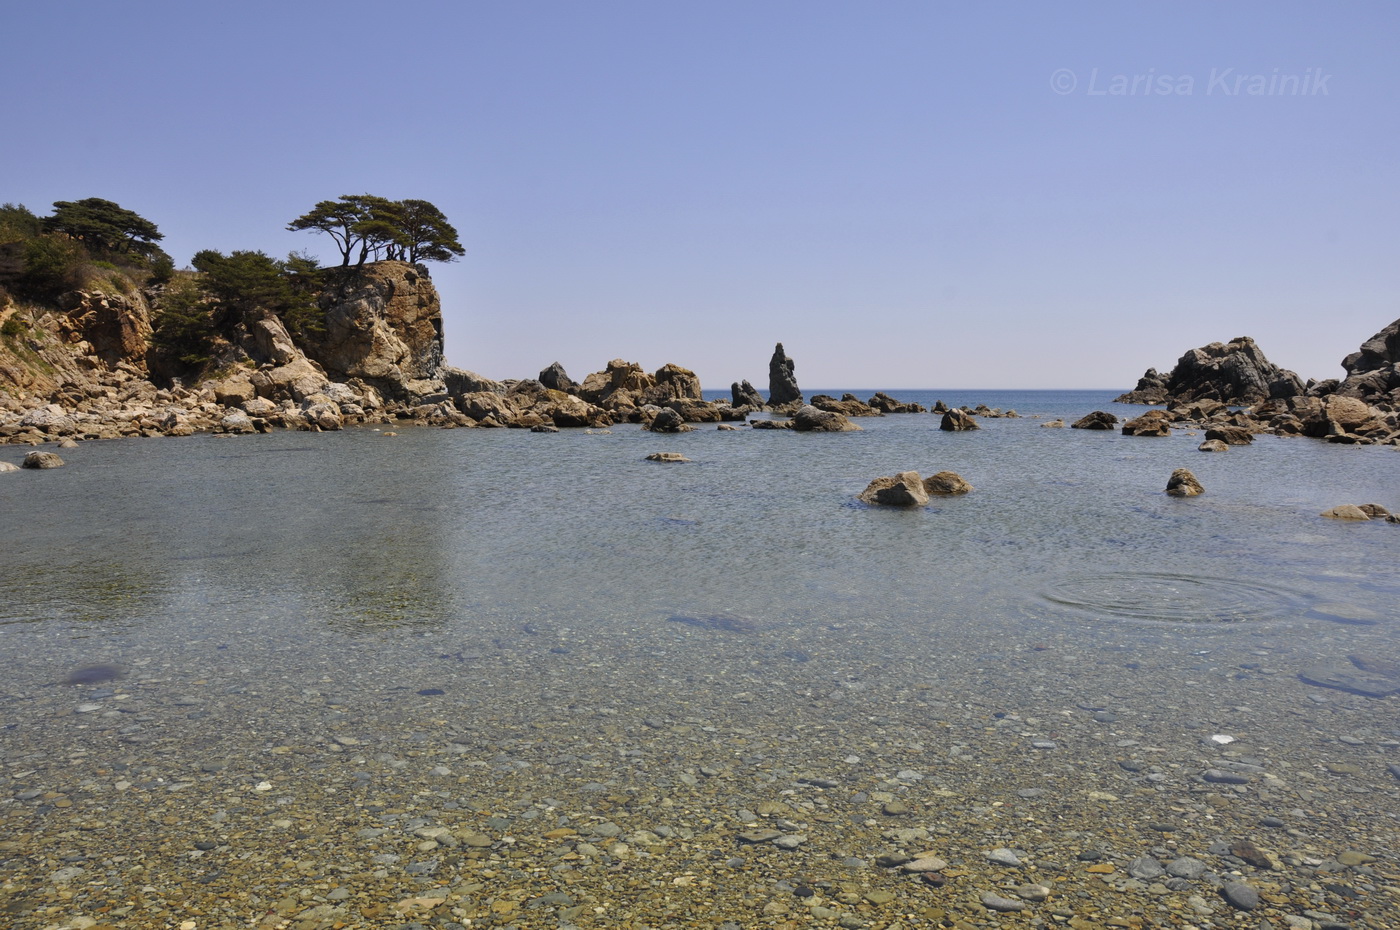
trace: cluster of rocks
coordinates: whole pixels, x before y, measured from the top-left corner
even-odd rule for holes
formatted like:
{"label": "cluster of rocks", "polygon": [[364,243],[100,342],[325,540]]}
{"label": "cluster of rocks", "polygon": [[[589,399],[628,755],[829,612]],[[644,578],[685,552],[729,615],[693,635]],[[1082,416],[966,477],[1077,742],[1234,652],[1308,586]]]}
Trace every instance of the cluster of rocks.
{"label": "cluster of rocks", "polygon": [[1358,505],[1346,504],[1331,508],[1320,515],[1326,518],[1350,521],[1367,521],[1374,520],[1392,523],[1400,523],[1400,515],[1391,512],[1383,506],[1374,503]]}
{"label": "cluster of rocks", "polygon": [[[1399,319],[1369,339],[1342,362],[1347,378],[1304,383],[1296,374],[1271,364],[1251,339],[1244,337],[1187,351],[1167,377],[1150,368],[1134,390],[1116,398],[1119,403],[1163,404],[1167,409],[1130,420],[1122,430],[1129,435],[1168,435],[1171,426],[1218,428],[1232,427],[1250,434],[1302,435],[1339,443],[1400,445],[1400,323]],[[1215,451],[1249,441],[1235,437],[1207,437],[1220,441],[1201,448]]]}
{"label": "cluster of rocks", "polygon": [[897,475],[875,478],[857,498],[866,504],[905,507],[925,507],[934,496],[955,496],[971,492],[974,487],[954,471],[943,471],[923,479],[917,471],[905,471]]}

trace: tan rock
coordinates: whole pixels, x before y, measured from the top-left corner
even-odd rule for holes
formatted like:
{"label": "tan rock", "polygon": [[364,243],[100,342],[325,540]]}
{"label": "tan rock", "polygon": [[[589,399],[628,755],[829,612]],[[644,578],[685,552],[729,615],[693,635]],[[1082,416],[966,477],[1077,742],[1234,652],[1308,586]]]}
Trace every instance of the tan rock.
{"label": "tan rock", "polygon": [[923,486],[926,492],[931,495],[959,495],[968,493],[974,490],[973,486],[957,473],[952,471],[941,471],[923,481]]}
{"label": "tan rock", "polygon": [[1173,496],[1183,497],[1196,496],[1204,493],[1204,488],[1189,469],[1180,468],[1173,471],[1166,489],[1166,493]]}
{"label": "tan rock", "polygon": [[906,471],[892,477],[882,477],[874,479],[858,497],[867,504],[905,507],[926,506],[930,499],[920,475],[915,471]]}

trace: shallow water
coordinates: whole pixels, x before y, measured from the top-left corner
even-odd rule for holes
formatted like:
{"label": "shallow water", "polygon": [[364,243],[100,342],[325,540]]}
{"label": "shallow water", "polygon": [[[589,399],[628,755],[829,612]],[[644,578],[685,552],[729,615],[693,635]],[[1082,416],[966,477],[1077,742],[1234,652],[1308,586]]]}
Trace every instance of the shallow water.
{"label": "shallow water", "polygon": [[[1010,745],[1075,729],[1053,718],[1100,706],[1132,708],[1140,719],[1130,741],[1205,760],[1200,739],[1225,728],[1257,755],[1291,757],[1341,733],[1359,733],[1371,766],[1360,806],[1386,818],[1396,796],[1382,762],[1397,762],[1395,702],[1305,684],[1298,672],[1359,654],[1400,661],[1400,526],[1330,522],[1317,515],[1335,504],[1376,502],[1400,510],[1400,452],[1267,436],[1219,455],[1196,452],[1201,436],[1142,437],[1039,426],[1101,408],[1132,416],[1105,392],[891,392],[902,399],[1015,407],[1022,419],[982,419],[979,432],[944,434],[931,414],[861,419],[862,432],[826,435],[744,430],[657,436],[624,424],[609,431],[403,430],[91,442],[64,452],[67,468],[0,476],[0,520],[6,545],[0,587],[0,648],[9,670],[0,690],[8,794],[36,785],[111,782],[109,763],[179,781],[216,758],[249,780],[273,770],[264,753],[288,744],[341,754],[333,734],[354,734],[350,746],[477,746],[478,758],[517,778],[505,798],[580,790],[619,765],[630,779],[670,788],[709,751],[730,760],[761,743],[774,771],[827,768],[879,776],[900,767],[947,769],[927,784],[986,796],[996,782],[946,761],[973,757],[984,727],[1016,722]],[[588,740],[600,722],[648,717],[708,725],[724,733],[647,767],[639,760],[548,762],[533,742]],[[854,500],[871,478],[904,470],[960,472],[977,490],[912,512],[866,507]],[[1183,501],[1162,493],[1172,469],[1192,468],[1207,494]],[[118,682],[64,684],[75,671],[98,663],[123,670]],[[920,729],[931,713],[973,730],[955,739]],[[643,460],[650,451],[679,451],[694,462],[671,466]],[[1084,734],[1077,758],[1091,761],[1106,737]],[[548,773],[535,785],[514,764]],[[380,882],[414,882],[390,868]]]}

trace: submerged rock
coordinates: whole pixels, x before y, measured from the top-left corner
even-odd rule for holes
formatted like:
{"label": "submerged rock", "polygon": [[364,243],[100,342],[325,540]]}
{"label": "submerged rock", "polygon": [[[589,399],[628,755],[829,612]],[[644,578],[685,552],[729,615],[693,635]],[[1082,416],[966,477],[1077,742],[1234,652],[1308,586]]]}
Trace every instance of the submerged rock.
{"label": "submerged rock", "polygon": [[1367,521],[1372,519],[1368,513],[1356,505],[1346,504],[1335,507],[1323,512],[1321,516],[1329,519],[1359,521]]}
{"label": "submerged rock", "polygon": [[1183,497],[1196,496],[1204,493],[1204,488],[1192,472],[1184,468],[1179,468],[1173,471],[1166,488],[1166,494],[1174,496]]}
{"label": "submerged rock", "polygon": [[679,453],[673,452],[655,452],[646,456],[646,460],[665,463],[687,463],[692,461]]}
{"label": "submerged rock", "polygon": [[907,471],[891,477],[887,476],[874,479],[858,497],[863,502],[868,504],[904,507],[924,506],[929,503],[930,497],[919,474],[915,471]]}

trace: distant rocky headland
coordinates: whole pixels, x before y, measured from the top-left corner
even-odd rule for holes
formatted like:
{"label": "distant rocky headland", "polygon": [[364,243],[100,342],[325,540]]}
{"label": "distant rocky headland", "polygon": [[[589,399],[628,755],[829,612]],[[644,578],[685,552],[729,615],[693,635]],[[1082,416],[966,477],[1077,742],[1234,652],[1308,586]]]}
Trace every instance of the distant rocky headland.
{"label": "distant rocky headland", "polygon": [[[422,259],[449,260],[461,251],[450,225],[425,201],[394,202],[364,195],[323,202],[289,228],[329,231],[342,251],[342,265],[325,269],[295,253],[283,262],[253,252],[200,252],[193,271],[177,272],[158,247],[155,226],[105,200],[55,204],[55,216],[42,220],[20,206],[0,206],[0,442],[28,443],[138,436],[265,432],[276,429],[331,430],[366,424],[554,430],[632,422],[658,432],[681,432],[703,423],[814,431],[856,431],[855,418],[926,411],[885,394],[803,397],[793,360],[779,343],[770,357],[767,399],[747,380],[732,384],[728,401],[705,401],[695,372],[670,362],[653,371],[619,358],[577,382],[557,363],[526,379],[497,381],[445,364],[440,299]],[[1400,325],[1399,319],[1367,340],[1342,362],[1346,378],[1308,382],[1270,363],[1251,338],[1191,349],[1165,377],[1152,369],[1118,402],[1164,406],[1122,426],[1125,434],[1164,435],[1174,427],[1195,426],[1218,431],[1222,444],[1239,444],[1260,433],[1312,436],[1335,442],[1400,444]],[[986,408],[951,410],[937,405],[943,430],[977,429],[977,417],[1004,415]],[[1099,411],[1079,428],[1116,428],[1117,417]],[[367,232],[347,235],[334,223],[358,214]],[[780,415],[749,420],[759,410]]]}

